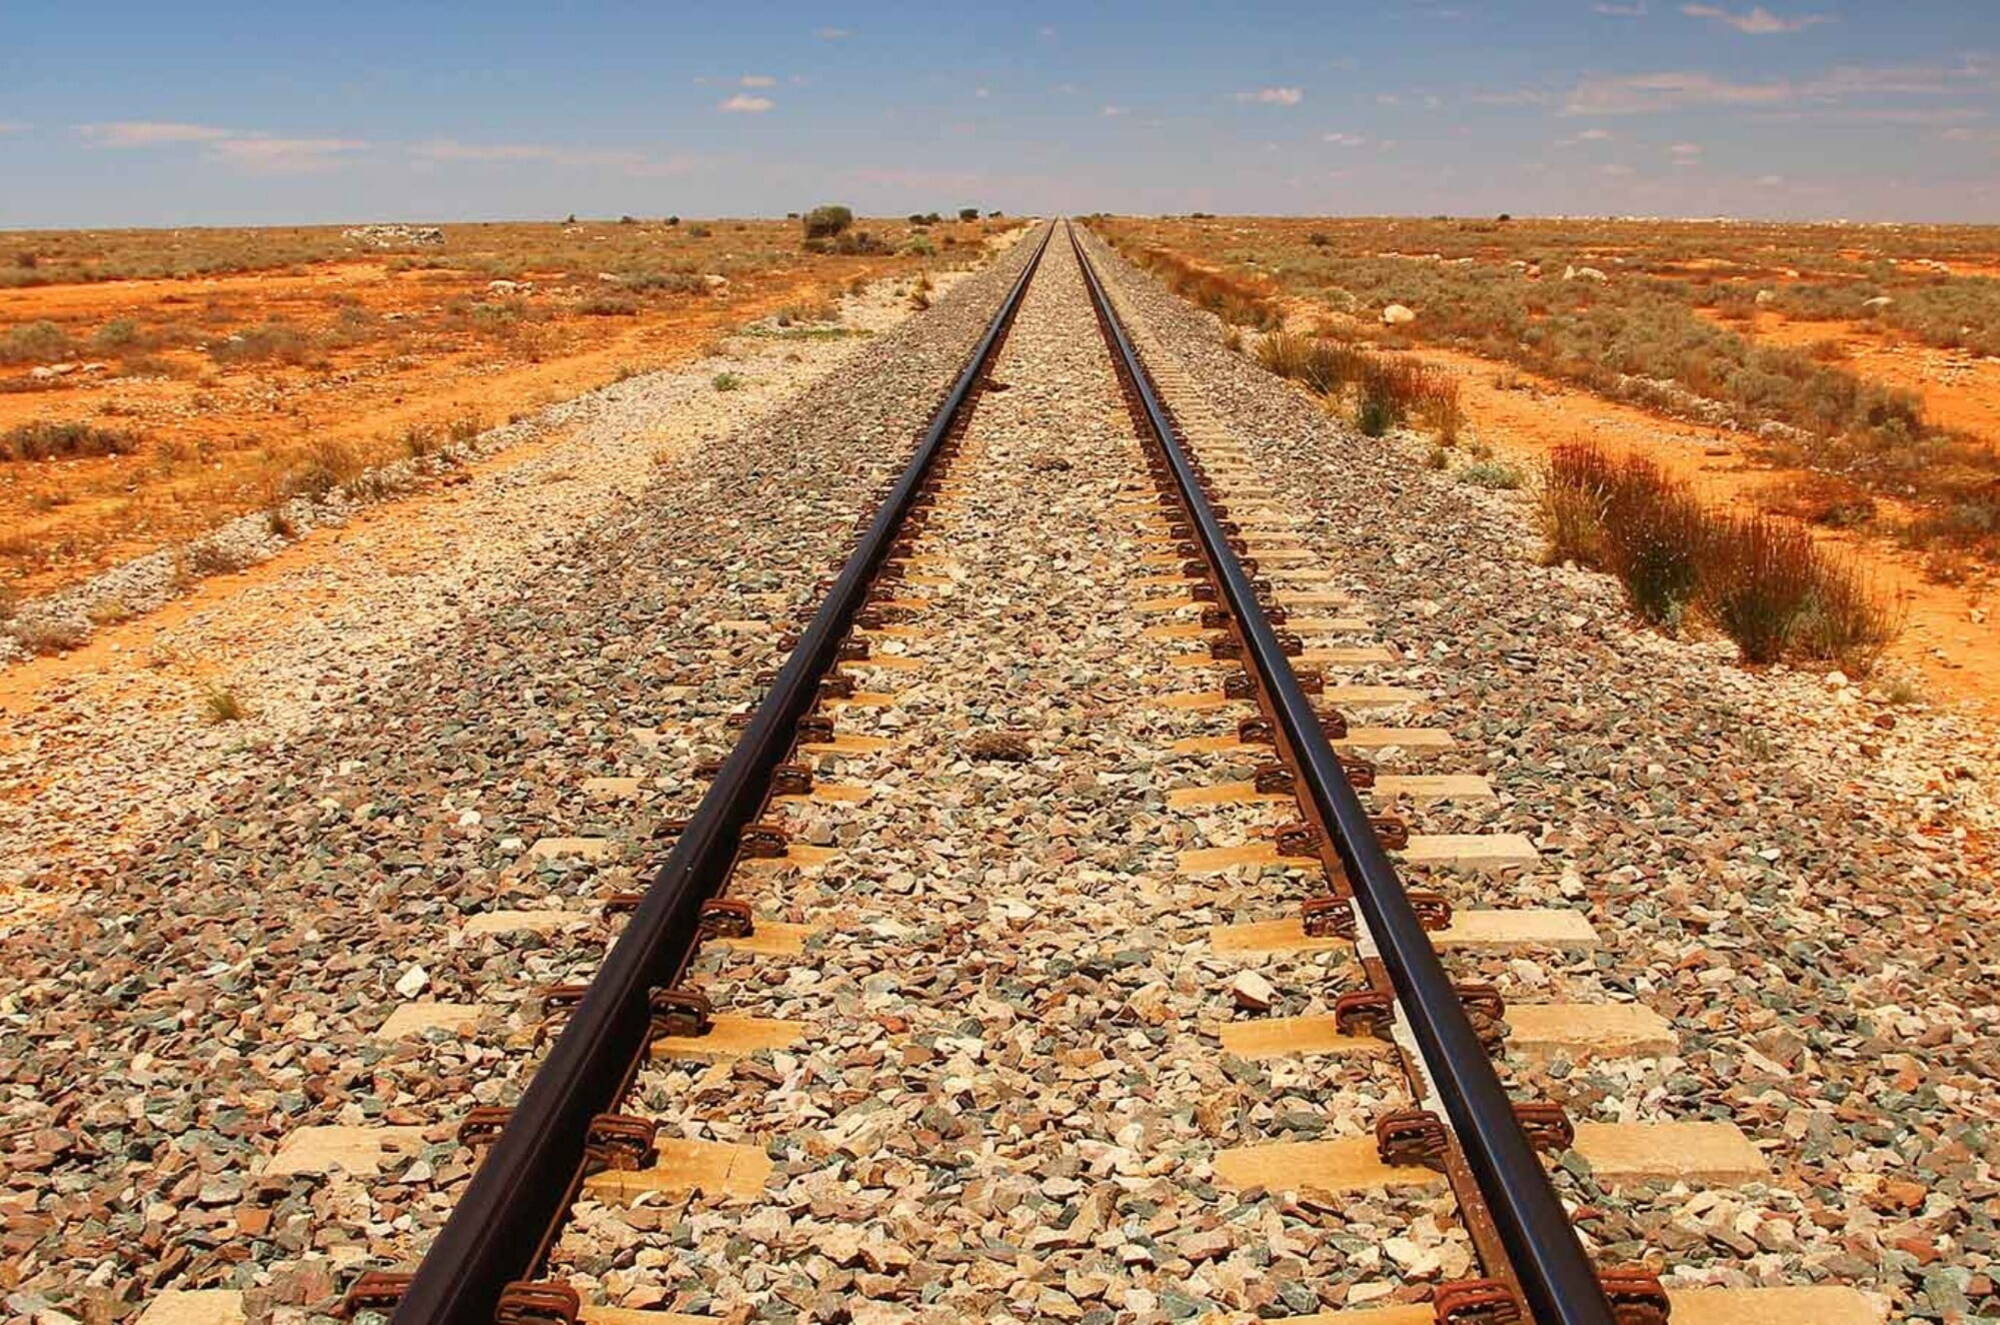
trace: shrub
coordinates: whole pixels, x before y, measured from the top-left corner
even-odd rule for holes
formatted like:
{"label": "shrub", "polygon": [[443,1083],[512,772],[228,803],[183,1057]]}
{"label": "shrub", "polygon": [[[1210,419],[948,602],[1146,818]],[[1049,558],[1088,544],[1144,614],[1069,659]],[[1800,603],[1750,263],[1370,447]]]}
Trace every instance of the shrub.
{"label": "shrub", "polygon": [[1848,567],[1823,552],[1801,525],[1763,515],[1741,517],[1705,508],[1684,485],[1637,456],[1616,464],[1593,446],[1565,446],[1550,454],[1538,509],[1551,561],[1568,559],[1618,575],[1636,612],[1652,623],[1676,630],[1693,614],[1703,615],[1737,643],[1746,663],[1835,660],[1855,675],[1867,672],[1898,631],[1899,620]]}
{"label": "shrub", "polygon": [[959,209],[958,216],[959,220],[963,222],[976,221],[979,217],[979,209],[975,207],[967,207]]}
{"label": "shrub", "polygon": [[[1511,490],[1521,488],[1523,481],[1523,474],[1514,467],[1498,461],[1484,460],[1464,467],[1457,472],[1457,478],[1461,482],[1490,489]],[[1436,452],[1442,453],[1443,448],[1439,447]]]}
{"label": "shrub", "polygon": [[743,386],[743,379],[737,374],[730,372],[723,372],[715,375],[712,379],[712,387],[719,392],[726,392],[738,390]]}
{"label": "shrub", "polygon": [[212,359],[221,364],[271,362],[297,366],[307,363],[312,357],[312,343],[306,332],[291,324],[278,320],[272,320],[258,326],[246,328],[210,345],[208,351]]}
{"label": "shrub", "polygon": [[49,459],[126,454],[136,449],[142,440],[138,434],[128,431],[108,429],[82,421],[36,421],[15,426],[0,436],[0,459],[12,461],[36,461]]}
{"label": "shrub", "polygon": [[640,312],[641,306],[638,300],[628,295],[598,294],[585,299],[577,307],[579,313],[588,316],[635,316]]}
{"label": "shrub", "polygon": [[305,496],[321,501],[340,486],[353,480],[365,470],[366,464],[359,452],[346,442],[330,438],[324,438],[311,443],[306,449],[300,461],[285,474],[281,486],[285,496]]}
{"label": "shrub", "polygon": [[9,328],[0,338],[0,363],[21,363],[60,360],[70,353],[71,345],[67,333],[53,322],[40,320]]}
{"label": "shrub", "polygon": [[804,237],[808,239],[827,239],[839,235],[852,226],[854,218],[851,209],[843,205],[821,205],[804,214],[802,222]]}

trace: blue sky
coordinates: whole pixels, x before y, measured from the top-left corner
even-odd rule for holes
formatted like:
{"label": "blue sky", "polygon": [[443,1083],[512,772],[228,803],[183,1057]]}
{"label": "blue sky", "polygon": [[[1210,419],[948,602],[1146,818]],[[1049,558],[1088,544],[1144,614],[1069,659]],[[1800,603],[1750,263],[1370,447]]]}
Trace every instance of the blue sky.
{"label": "blue sky", "polygon": [[1768,5],[1642,0],[1370,0],[1360,3],[927,5],[882,3],[476,4],[226,5],[8,0],[0,58],[0,227],[559,217],[565,214],[777,214],[834,199],[878,215],[970,205],[1019,211],[1734,215],[2000,221],[2000,0],[1802,0]]}

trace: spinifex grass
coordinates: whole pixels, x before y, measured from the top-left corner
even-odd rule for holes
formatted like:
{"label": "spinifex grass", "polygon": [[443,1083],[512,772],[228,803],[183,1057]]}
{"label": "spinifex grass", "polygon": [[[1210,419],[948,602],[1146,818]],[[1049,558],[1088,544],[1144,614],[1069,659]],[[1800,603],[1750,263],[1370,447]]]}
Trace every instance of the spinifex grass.
{"label": "spinifex grass", "polygon": [[1880,602],[1850,567],[1825,554],[1801,526],[1771,517],[1735,515],[1705,506],[1681,483],[1640,457],[1615,462],[1592,445],[1558,447],[1545,466],[1539,511],[1550,562],[1569,560],[1613,573],[1622,581],[1635,611],[1652,623],[1677,631],[1693,616],[1711,622],[1737,643],[1746,662],[1835,660],[1857,674],[1870,668],[1900,627],[1896,612]]}

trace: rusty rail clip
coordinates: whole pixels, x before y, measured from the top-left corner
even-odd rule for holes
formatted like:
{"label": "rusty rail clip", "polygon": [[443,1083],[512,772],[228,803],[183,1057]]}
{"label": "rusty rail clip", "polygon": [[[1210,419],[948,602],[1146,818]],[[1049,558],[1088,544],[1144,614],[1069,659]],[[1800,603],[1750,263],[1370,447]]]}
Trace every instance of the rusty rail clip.
{"label": "rusty rail clip", "polygon": [[1410,835],[1408,825],[1399,817],[1389,814],[1370,816],[1370,822],[1383,848],[1387,850],[1400,850],[1408,847]]}
{"label": "rusty rail clip", "polygon": [[767,821],[757,821],[745,825],[739,832],[739,853],[745,859],[775,859],[784,857],[789,849],[789,833],[783,824]]}
{"label": "rusty rail clip", "polygon": [[1274,830],[1273,839],[1278,855],[1282,857],[1304,857],[1317,856],[1323,837],[1316,825],[1300,822],[1281,825]]}
{"label": "rusty rail clip", "polygon": [[1371,788],[1375,785],[1377,772],[1375,764],[1364,757],[1341,755],[1337,757],[1348,780],[1357,789]]}
{"label": "rusty rail clip", "polygon": [[1353,907],[1346,898],[1330,895],[1310,897],[1301,903],[1300,915],[1303,931],[1308,937],[1356,939],[1358,932]]}
{"label": "rusty rail clip", "polygon": [[592,1118],[586,1138],[584,1154],[585,1172],[615,1171],[636,1171],[649,1166],[657,1157],[656,1137],[657,1125],[654,1121],[630,1115],[603,1113]]}
{"label": "rusty rail clip", "polygon": [[1245,717],[1239,722],[1237,732],[1239,743],[1246,745],[1271,745],[1275,743],[1275,729],[1270,720],[1261,716]]}
{"label": "rusty rail clip", "polygon": [[1453,987],[1465,1009],[1477,1035],[1490,1046],[1503,1039],[1507,1029],[1505,1002],[1497,987],[1489,983],[1479,982],[1455,983]]}
{"label": "rusty rail clip", "polygon": [[1435,932],[1448,928],[1452,922],[1453,907],[1449,898],[1436,892],[1425,890],[1409,890],[1406,894],[1408,902],[1417,915],[1422,928],[1428,932]]}
{"label": "rusty rail clip", "polygon": [[783,762],[773,768],[769,782],[771,794],[775,796],[806,796],[811,794],[814,786],[814,771],[809,765],[795,762]]}
{"label": "rusty rail clip", "polygon": [[1243,653],[1241,641],[1234,638],[1225,636],[1210,641],[1209,657],[1216,660],[1240,660]]}
{"label": "rusty rail clip", "polygon": [[546,1281],[516,1281],[503,1288],[494,1310],[494,1325],[574,1325],[583,1309],[578,1291],[568,1285]]}
{"label": "rusty rail clip", "polygon": [[795,738],[798,744],[828,744],[835,738],[835,724],[831,717],[823,714],[809,713],[800,718],[795,726]]}
{"label": "rusty rail clip", "polygon": [[1345,714],[1338,709],[1328,708],[1315,711],[1321,731],[1329,741],[1339,741],[1347,738],[1350,728]]}
{"label": "rusty rail clip", "polygon": [[1499,1280],[1477,1279],[1441,1285],[1434,1294],[1433,1309],[1437,1325],[1523,1325],[1527,1318],[1513,1289]]}
{"label": "rusty rail clip", "polygon": [[1296,778],[1291,768],[1280,762],[1266,762],[1258,765],[1253,775],[1253,790],[1260,794],[1293,794],[1296,789]]}
{"label": "rusty rail clip", "polygon": [[668,1038],[694,1038],[705,1034],[712,1028],[713,1004],[705,993],[692,987],[656,988],[649,994],[649,1040]]}
{"label": "rusty rail clip", "polygon": [[1218,605],[1204,606],[1200,614],[1200,626],[1204,629],[1212,630],[1227,629],[1232,619],[1231,615],[1227,609]]}
{"label": "rusty rail clip", "polygon": [[602,897],[600,904],[605,914],[622,914],[636,911],[643,901],[645,894],[639,890],[619,890]]}
{"label": "rusty rail clip", "polygon": [[1385,992],[1369,990],[1352,992],[1339,996],[1334,1002],[1333,1013],[1336,1029],[1340,1034],[1360,1038],[1390,1039],[1394,1020],[1393,997]]}
{"label": "rusty rail clip", "polygon": [[572,1008],[579,1004],[588,991],[589,985],[581,983],[564,983],[545,986],[539,991],[539,997],[544,1014]]}
{"label": "rusty rail clip", "polygon": [[699,779],[712,780],[719,774],[725,761],[722,757],[712,756],[699,759],[694,766],[693,776]]}
{"label": "rusty rail clip", "polygon": [[818,701],[851,699],[857,693],[857,687],[853,676],[835,672],[822,677],[817,690]]}
{"label": "rusty rail clip", "polygon": [[844,662],[867,661],[870,657],[870,643],[865,637],[847,636],[839,642],[836,649],[836,661]]}
{"label": "rusty rail clip", "polygon": [[754,916],[750,903],[744,899],[712,898],[702,904],[699,919],[699,928],[704,939],[749,937],[754,931]]}
{"label": "rusty rail clip", "polygon": [[480,1105],[470,1110],[461,1122],[457,1130],[456,1138],[460,1144],[469,1147],[489,1145],[498,1138],[511,1116],[512,1110],[508,1106]]}
{"label": "rusty rail clip", "polygon": [[1439,1116],[1427,1109],[1397,1110],[1376,1120],[1375,1129],[1378,1157],[1387,1166],[1444,1168],[1449,1145],[1449,1132]]}
{"label": "rusty rail clip", "polygon": [[1552,1152],[1567,1149],[1574,1143],[1574,1127],[1561,1105],[1552,1101],[1515,1102],[1513,1111],[1531,1145],[1539,1152]]}
{"label": "rusty rail clip", "polygon": [[338,1314],[348,1320],[364,1310],[388,1314],[398,1305],[408,1288],[412,1275],[406,1272],[370,1270],[362,1273],[354,1280],[342,1298]]}
{"label": "rusty rail clip", "polygon": [[1668,1325],[1671,1313],[1671,1303],[1657,1276],[1643,1268],[1636,1267],[1601,1271],[1599,1277],[1607,1298],[1610,1302],[1617,1325]]}
{"label": "rusty rail clip", "polygon": [[1222,692],[1225,699],[1234,700],[1254,700],[1256,693],[1256,683],[1248,671],[1230,671],[1223,676]]}

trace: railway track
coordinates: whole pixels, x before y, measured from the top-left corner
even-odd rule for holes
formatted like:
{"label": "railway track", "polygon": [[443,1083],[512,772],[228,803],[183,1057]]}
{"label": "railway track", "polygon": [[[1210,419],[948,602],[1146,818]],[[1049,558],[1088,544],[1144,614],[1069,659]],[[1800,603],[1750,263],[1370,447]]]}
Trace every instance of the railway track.
{"label": "railway track", "polygon": [[1373,679],[1395,656],[1370,609],[1297,533],[1299,523],[1100,273],[1085,236],[1051,225],[927,429],[770,675],[768,687],[643,893],[602,899],[630,917],[590,983],[545,990],[550,1047],[516,1106],[472,1110],[459,1135],[486,1154],[417,1271],[361,1275],[347,1305],[409,1323],[480,1321],[676,1325],[708,1320],[1287,1319],[1322,1322],[1868,1321],[1860,1295],[1829,1286],[1668,1293],[1647,1269],[1600,1264],[1571,1221],[1577,1198],[1551,1156],[1581,1155],[1597,1179],[1758,1180],[1765,1162],[1745,1136],[1723,1123],[1572,1123],[1558,1101],[1524,1094],[1521,1056],[1671,1052],[1671,1030],[1633,1005],[1521,1005],[1461,971],[1487,955],[1592,943],[1580,913],[1467,907],[1453,895],[1461,871],[1532,868],[1534,844],[1513,836],[1453,831],[1455,807],[1494,796],[1484,778],[1452,770],[1451,735],[1418,725],[1423,696]]}

